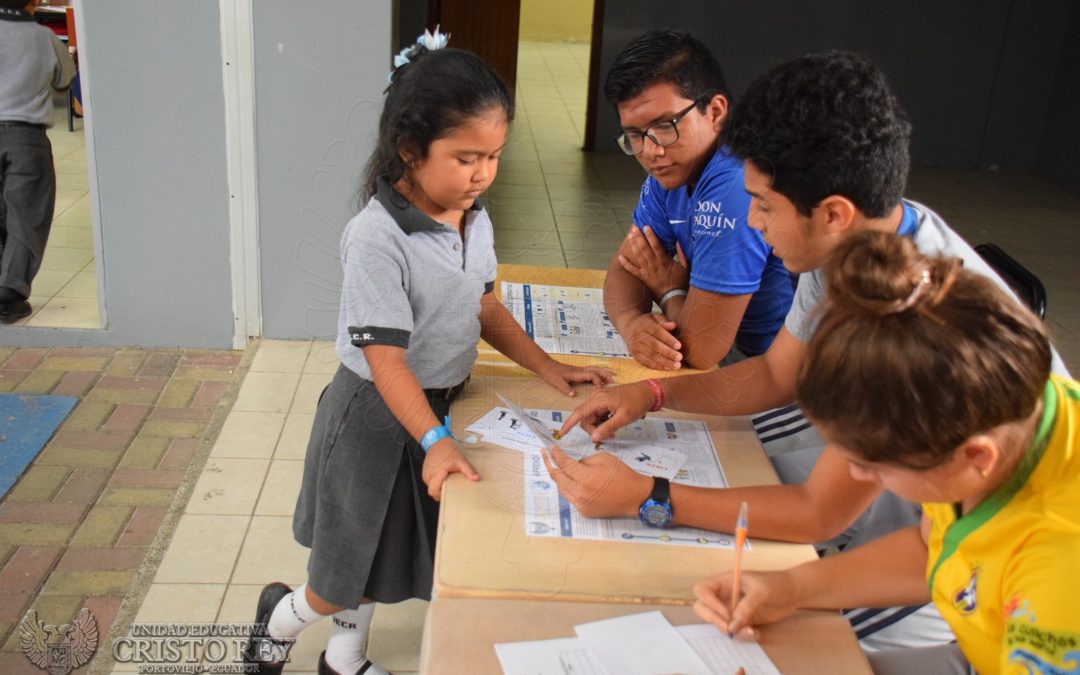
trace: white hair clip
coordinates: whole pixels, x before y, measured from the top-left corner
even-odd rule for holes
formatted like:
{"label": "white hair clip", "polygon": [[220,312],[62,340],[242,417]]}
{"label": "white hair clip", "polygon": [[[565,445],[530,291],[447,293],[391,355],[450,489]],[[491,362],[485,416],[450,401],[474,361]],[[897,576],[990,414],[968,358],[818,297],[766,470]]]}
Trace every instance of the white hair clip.
{"label": "white hair clip", "polygon": [[931,274],[930,270],[924,268],[921,273],[908,297],[895,308],[892,313],[899,313],[904,312],[912,308],[919,300],[931,283]]}
{"label": "white hair clip", "polygon": [[436,25],[434,32],[426,30],[423,35],[419,36],[417,42],[424,45],[430,51],[441,49],[448,45],[449,34],[445,34],[439,31],[440,26]]}
{"label": "white hair clip", "polygon": [[[393,61],[395,70],[411,62],[423,53],[444,48],[448,45],[449,34],[441,33],[438,24],[433,32],[425,29],[424,33],[418,37],[416,43],[403,49],[395,56]],[[393,70],[387,79],[392,82],[393,76]]]}

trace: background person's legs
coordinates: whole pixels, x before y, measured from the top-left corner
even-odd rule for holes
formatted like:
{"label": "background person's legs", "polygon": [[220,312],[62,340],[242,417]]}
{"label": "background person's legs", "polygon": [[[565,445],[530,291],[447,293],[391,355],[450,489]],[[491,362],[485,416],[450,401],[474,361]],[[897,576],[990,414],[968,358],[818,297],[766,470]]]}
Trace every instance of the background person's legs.
{"label": "background person's legs", "polygon": [[55,205],[56,181],[50,142],[43,127],[0,122],[0,189],[3,195],[3,209],[0,213],[0,238],[3,242],[3,250],[0,256],[0,319],[9,322],[30,314],[30,309],[26,299],[30,294],[32,281],[40,268],[49,234]]}

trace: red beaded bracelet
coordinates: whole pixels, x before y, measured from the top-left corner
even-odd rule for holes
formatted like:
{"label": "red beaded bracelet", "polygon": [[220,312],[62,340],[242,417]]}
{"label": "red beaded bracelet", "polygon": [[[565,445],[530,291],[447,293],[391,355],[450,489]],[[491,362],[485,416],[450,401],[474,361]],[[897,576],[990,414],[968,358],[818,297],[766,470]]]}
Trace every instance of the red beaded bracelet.
{"label": "red beaded bracelet", "polygon": [[653,379],[649,379],[644,381],[653,393],[654,400],[652,405],[649,409],[649,412],[655,412],[663,408],[665,401],[664,391],[662,385],[657,381]]}

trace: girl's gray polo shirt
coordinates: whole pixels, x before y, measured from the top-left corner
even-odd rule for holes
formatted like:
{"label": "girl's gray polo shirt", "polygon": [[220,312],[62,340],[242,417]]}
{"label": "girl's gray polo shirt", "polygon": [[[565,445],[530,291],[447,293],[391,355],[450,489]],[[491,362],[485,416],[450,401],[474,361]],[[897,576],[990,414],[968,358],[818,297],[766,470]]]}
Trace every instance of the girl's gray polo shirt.
{"label": "girl's gray polo shirt", "polygon": [[497,271],[491,220],[478,202],[467,212],[463,239],[452,226],[434,221],[409,203],[384,180],[380,180],[377,193],[347,226],[341,240],[341,259],[344,276],[335,350],[345,366],[367,380],[373,379],[361,347],[382,344],[406,348],[407,363],[424,388],[448,388],[465,380],[476,358],[480,331],[479,315],[481,295],[492,291]]}

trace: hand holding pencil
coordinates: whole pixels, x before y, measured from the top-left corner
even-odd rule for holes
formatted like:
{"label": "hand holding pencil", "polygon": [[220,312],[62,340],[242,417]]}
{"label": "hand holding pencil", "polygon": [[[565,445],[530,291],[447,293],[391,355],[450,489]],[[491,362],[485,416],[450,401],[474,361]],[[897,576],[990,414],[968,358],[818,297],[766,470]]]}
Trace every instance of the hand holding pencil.
{"label": "hand holding pencil", "polygon": [[747,505],[742,503],[735,529],[734,567],[730,573],[712,577],[695,585],[694,590],[697,599],[694,605],[695,614],[703,620],[714,625],[731,636],[743,639],[756,639],[757,633],[753,626],[780,620],[791,614],[798,606],[791,582],[786,571],[774,572],[743,572],[741,566],[748,528]]}

